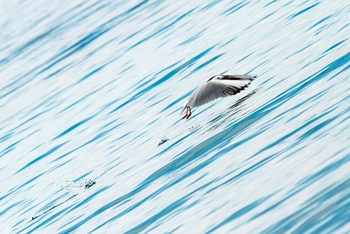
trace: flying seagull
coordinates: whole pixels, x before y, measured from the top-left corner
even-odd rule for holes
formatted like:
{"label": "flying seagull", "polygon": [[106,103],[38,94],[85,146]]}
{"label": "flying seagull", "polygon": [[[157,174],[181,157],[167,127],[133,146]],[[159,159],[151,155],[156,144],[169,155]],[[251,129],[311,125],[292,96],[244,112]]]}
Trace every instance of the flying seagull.
{"label": "flying seagull", "polygon": [[256,75],[252,76],[253,75],[217,75],[212,77],[204,84],[196,89],[189,97],[186,101],[181,111],[181,115],[186,108],[186,114],[181,119],[188,119],[191,115],[191,107],[197,107],[219,98],[234,95],[245,89],[250,84],[253,79],[257,77]]}

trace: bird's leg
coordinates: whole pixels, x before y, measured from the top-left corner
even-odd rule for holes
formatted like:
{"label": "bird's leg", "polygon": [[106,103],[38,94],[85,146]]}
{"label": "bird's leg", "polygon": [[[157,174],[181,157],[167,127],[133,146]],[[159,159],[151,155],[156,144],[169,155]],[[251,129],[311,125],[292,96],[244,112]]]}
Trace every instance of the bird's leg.
{"label": "bird's leg", "polygon": [[186,106],[186,114],[181,118],[184,119],[187,117],[188,113],[188,108]]}
{"label": "bird's leg", "polygon": [[181,118],[184,119],[188,119],[190,117],[191,113],[190,107],[188,106],[186,106],[186,114]]}
{"label": "bird's leg", "polygon": [[191,115],[191,109],[189,105],[188,107],[187,107],[189,112],[186,119],[188,119]]}

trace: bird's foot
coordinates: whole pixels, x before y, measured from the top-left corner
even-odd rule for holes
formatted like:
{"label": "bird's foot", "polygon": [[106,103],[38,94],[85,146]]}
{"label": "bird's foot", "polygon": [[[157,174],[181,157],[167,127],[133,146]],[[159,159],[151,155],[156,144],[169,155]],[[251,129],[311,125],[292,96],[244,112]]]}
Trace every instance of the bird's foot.
{"label": "bird's foot", "polygon": [[188,119],[191,115],[191,110],[189,106],[187,106],[186,109],[186,114],[181,118],[184,119]]}

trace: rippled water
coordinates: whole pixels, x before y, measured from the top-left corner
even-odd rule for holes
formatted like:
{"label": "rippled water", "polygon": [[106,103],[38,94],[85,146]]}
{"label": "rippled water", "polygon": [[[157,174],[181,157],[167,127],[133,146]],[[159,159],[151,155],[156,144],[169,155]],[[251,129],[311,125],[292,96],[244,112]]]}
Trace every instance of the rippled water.
{"label": "rippled water", "polygon": [[[350,233],[350,41],[350,5],[349,1],[163,1],[6,1],[1,1],[0,24],[0,173],[0,225],[5,233],[261,233],[307,232]],[[219,100],[196,109],[188,121],[181,120],[179,113],[185,98],[200,84],[215,74],[257,74],[258,78],[240,95]]]}

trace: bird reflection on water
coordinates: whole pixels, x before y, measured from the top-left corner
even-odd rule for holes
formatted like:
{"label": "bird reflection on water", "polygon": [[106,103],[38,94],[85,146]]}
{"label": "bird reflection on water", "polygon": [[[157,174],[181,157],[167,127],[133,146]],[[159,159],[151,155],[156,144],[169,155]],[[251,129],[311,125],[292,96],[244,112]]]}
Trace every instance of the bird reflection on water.
{"label": "bird reflection on water", "polygon": [[[205,125],[211,124],[217,121],[219,121],[220,122],[214,124],[214,125],[204,132],[201,134],[203,135],[216,129],[227,123],[237,119],[237,118],[241,117],[251,110],[251,108],[246,102],[249,98],[253,97],[255,94],[259,92],[260,88],[253,89],[250,93],[239,99],[230,106],[224,111],[219,114],[207,122]],[[196,127],[191,131],[195,131],[200,127]],[[220,121],[218,120],[223,119]]]}

